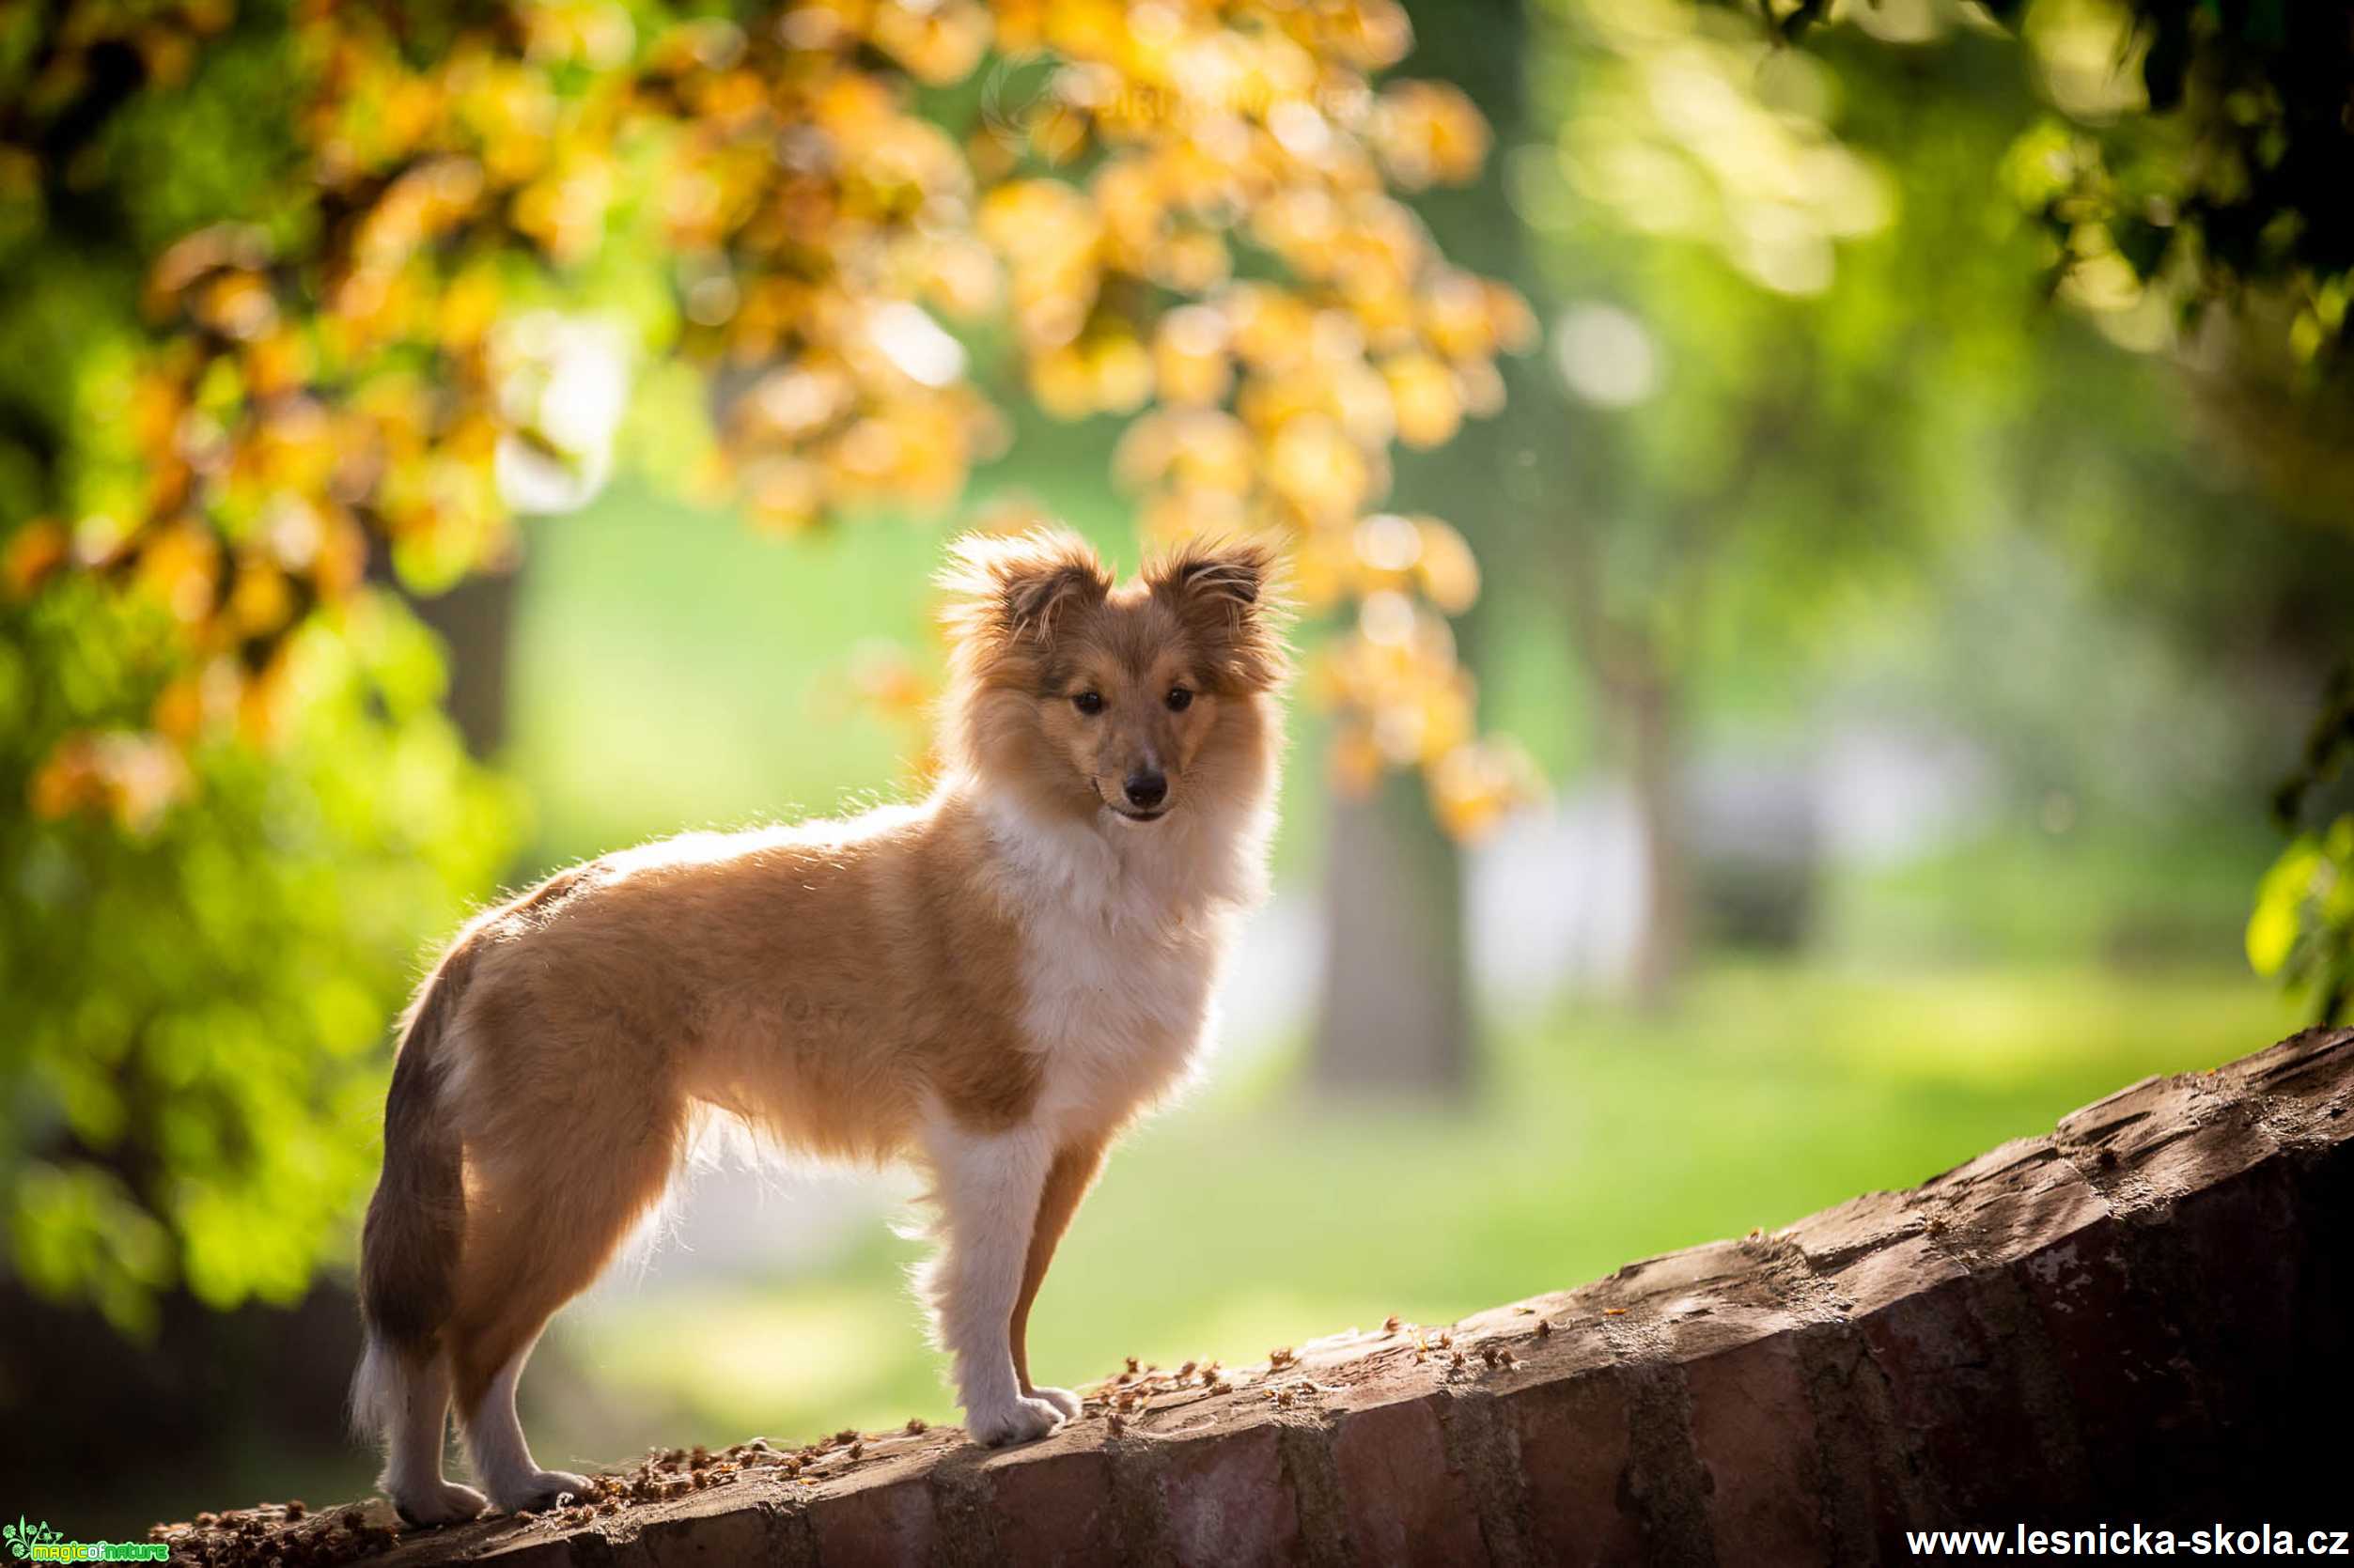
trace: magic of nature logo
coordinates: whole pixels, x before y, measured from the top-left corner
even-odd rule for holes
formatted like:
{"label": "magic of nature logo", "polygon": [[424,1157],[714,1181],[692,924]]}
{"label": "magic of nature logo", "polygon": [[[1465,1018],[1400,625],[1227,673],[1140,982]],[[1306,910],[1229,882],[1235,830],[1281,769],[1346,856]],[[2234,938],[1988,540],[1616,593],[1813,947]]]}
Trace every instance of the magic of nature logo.
{"label": "magic of nature logo", "polygon": [[31,1522],[22,1515],[14,1524],[0,1525],[0,1536],[12,1559],[36,1562],[161,1561],[168,1559],[169,1546],[157,1542],[87,1542],[64,1540],[63,1533],[44,1521]]}

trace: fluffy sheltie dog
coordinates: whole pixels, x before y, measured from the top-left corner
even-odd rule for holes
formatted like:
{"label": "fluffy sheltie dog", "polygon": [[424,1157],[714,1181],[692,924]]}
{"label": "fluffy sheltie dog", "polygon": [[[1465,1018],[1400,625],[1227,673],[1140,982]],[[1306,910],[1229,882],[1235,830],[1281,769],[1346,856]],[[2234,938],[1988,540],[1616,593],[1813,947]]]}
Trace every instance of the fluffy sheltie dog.
{"label": "fluffy sheltie dog", "polygon": [[[922,1283],[973,1438],[990,1445],[1038,1437],[1078,1414],[1074,1394],[1031,1382],[1024,1325],[1054,1249],[1117,1133],[1186,1073],[1207,1032],[1210,993],[1238,914],[1261,893],[1277,772],[1285,649],[1264,548],[1250,543],[1186,547],[1121,585],[1074,536],[962,540],[945,575],[954,644],[938,785],[922,803],[788,828],[684,835],[577,865],[469,923],[411,1006],[386,1103],[383,1172],[366,1219],[361,1292],[367,1343],[352,1390],[356,1424],[385,1445],[384,1490],[413,1524],[545,1505],[587,1483],[535,1463],[516,1417],[516,1380],[551,1314],[589,1284],[663,1193],[699,1112],[727,1112],[787,1151],[857,1163],[907,1160],[927,1174],[938,1244]],[[443,1479],[445,1420],[453,1398],[481,1491]]]}

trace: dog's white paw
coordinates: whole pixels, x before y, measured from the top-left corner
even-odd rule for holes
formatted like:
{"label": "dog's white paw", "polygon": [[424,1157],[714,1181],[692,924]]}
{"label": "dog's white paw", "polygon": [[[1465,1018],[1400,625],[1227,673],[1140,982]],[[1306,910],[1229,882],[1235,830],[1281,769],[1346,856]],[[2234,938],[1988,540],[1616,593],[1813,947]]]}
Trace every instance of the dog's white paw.
{"label": "dog's white paw", "polygon": [[567,1472],[542,1470],[505,1483],[492,1483],[491,1497],[499,1508],[508,1513],[543,1511],[558,1506],[558,1498],[569,1496],[574,1501],[587,1500],[592,1487],[585,1478]]}
{"label": "dog's white paw", "polygon": [[1066,1421],[1078,1419],[1082,1412],[1082,1401],[1079,1395],[1068,1389],[1050,1387],[1037,1387],[1030,1389],[1028,1397],[1044,1402],[1054,1407]]}
{"label": "dog's white paw", "polygon": [[1049,1435],[1064,1422],[1064,1412],[1042,1397],[1019,1397],[1002,1405],[968,1409],[965,1428],[973,1440],[990,1447],[1032,1440]]}
{"label": "dog's white paw", "polygon": [[480,1514],[489,1504],[483,1493],[466,1485],[439,1481],[418,1488],[393,1493],[391,1500],[399,1518],[413,1528],[427,1528],[470,1520]]}

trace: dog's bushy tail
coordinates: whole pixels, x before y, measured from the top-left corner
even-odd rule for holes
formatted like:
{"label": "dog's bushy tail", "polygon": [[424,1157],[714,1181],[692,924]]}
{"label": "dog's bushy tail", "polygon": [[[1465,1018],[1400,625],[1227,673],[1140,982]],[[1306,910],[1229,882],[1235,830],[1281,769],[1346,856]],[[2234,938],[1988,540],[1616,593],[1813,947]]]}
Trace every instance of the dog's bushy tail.
{"label": "dog's bushy tail", "polygon": [[386,1100],[382,1172],[365,1219],[359,1292],[366,1344],[351,1389],[351,1413],[354,1429],[374,1438],[384,1435],[407,1402],[408,1384],[441,1354],[440,1334],[451,1312],[465,1218],[461,1141],[440,1102],[447,1070],[443,1046],[473,964],[474,943],[462,939],[444,959],[418,995],[406,1020]]}

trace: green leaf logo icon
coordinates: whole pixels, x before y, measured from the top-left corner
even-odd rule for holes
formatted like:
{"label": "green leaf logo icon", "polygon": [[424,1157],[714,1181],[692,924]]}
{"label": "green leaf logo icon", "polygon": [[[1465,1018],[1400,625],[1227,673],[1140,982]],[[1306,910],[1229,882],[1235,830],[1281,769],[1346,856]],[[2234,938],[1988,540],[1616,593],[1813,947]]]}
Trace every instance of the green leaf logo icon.
{"label": "green leaf logo icon", "polygon": [[20,1559],[28,1558],[34,1545],[61,1538],[62,1532],[51,1529],[46,1522],[29,1523],[21,1515],[16,1524],[0,1527],[0,1539],[6,1539],[11,1555]]}

